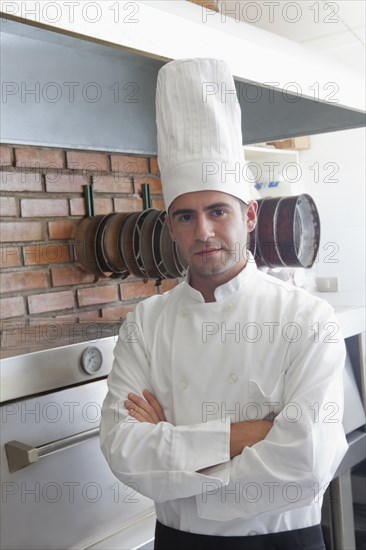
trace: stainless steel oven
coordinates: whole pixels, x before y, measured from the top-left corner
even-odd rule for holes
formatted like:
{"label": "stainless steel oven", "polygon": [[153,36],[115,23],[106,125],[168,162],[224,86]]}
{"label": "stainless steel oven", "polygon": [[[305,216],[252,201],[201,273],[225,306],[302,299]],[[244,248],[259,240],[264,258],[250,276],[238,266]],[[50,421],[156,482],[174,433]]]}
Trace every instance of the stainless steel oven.
{"label": "stainless steel oven", "polygon": [[4,350],[1,371],[1,477],[2,484],[1,507],[1,549],[65,549],[152,548],[155,520],[153,501],[137,493],[134,483],[123,485],[112,474],[100,450],[98,434],[102,401],[107,393],[106,376],[111,368],[116,335],[106,336],[106,326],[100,329],[102,337],[90,341],[70,343],[70,338],[61,341],[66,345],[50,348],[50,342],[43,341],[14,345]]}

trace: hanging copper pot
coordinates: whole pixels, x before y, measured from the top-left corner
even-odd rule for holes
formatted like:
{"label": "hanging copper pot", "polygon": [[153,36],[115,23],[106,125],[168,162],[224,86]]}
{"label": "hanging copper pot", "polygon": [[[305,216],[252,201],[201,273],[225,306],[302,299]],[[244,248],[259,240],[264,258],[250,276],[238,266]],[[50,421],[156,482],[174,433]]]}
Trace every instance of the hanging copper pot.
{"label": "hanging copper pot", "polygon": [[276,211],[276,221],[275,225],[276,229],[276,249],[284,265],[289,266],[308,268],[312,266],[316,258],[319,247],[320,239],[320,221],[318,212],[315,204],[310,195],[303,194],[298,196],[282,198],[279,202]]}
{"label": "hanging copper pot", "polygon": [[95,250],[95,243],[97,230],[100,222],[104,216],[99,215],[97,216],[85,218],[79,225],[76,232],[75,241],[76,258],[85,271],[93,274],[99,277],[103,277],[104,274],[97,261]]}
{"label": "hanging copper pot", "polygon": [[150,209],[142,224],[140,233],[139,244],[140,255],[144,270],[150,278],[160,279],[164,277],[159,270],[156,261],[156,244],[154,241],[154,234],[157,221],[161,213],[160,210]]}
{"label": "hanging copper pot", "polygon": [[276,225],[277,207],[279,202],[279,198],[274,198],[266,197],[261,202],[257,226],[257,240],[258,254],[265,265],[272,268],[285,265],[278,253],[276,245]]}
{"label": "hanging copper pot", "polygon": [[95,240],[95,252],[98,263],[103,272],[112,272],[116,271],[109,263],[105,255],[104,245],[103,240],[105,236],[105,230],[107,225],[109,221],[113,215],[113,213],[104,216],[99,223],[97,229]]}
{"label": "hanging copper pot", "polygon": [[175,242],[171,238],[169,232],[168,227],[166,223],[164,223],[160,236],[160,249],[162,261],[166,270],[169,275],[169,278],[173,278],[182,277],[184,273],[183,267],[178,256]]}
{"label": "hanging copper pot", "polygon": [[166,211],[160,211],[159,215],[156,220],[154,226],[152,238],[153,244],[153,252],[154,262],[156,267],[162,278],[169,278],[171,277],[168,271],[165,266],[164,262],[162,258],[161,241],[161,235],[163,228],[165,224]]}
{"label": "hanging copper pot", "polygon": [[106,262],[102,247],[102,241],[106,225],[112,214],[107,215],[101,215],[85,218],[77,228],[75,240],[75,249],[77,259],[84,270],[95,275],[99,278],[124,278],[128,276],[127,270],[121,271],[113,271],[112,267]]}
{"label": "hanging copper pot", "polygon": [[258,200],[259,207],[256,236],[257,251],[255,257],[258,266],[279,267],[289,266],[298,267],[311,267],[315,260],[319,246],[320,238],[320,219],[313,199],[309,195],[303,194],[298,196],[284,197],[269,197]]}
{"label": "hanging copper pot", "polygon": [[141,212],[134,212],[130,213],[124,223],[119,236],[119,250],[128,271],[133,275],[137,277],[144,277],[145,275],[141,271],[137,262],[134,252],[134,248],[133,244],[135,227],[137,220],[141,214]]}
{"label": "hanging copper pot", "polygon": [[119,242],[119,236],[124,223],[129,214],[130,213],[112,213],[106,222],[104,231],[101,237],[101,246],[104,260],[113,272],[121,272],[128,271],[120,251]]}

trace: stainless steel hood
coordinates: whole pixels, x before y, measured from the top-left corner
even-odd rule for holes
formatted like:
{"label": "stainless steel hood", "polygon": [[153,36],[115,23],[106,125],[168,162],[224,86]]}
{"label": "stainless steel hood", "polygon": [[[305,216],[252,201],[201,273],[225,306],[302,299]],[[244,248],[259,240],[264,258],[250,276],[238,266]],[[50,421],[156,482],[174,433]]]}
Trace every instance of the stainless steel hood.
{"label": "stainless steel hood", "polygon": [[180,57],[209,56],[226,58],[233,72],[242,109],[243,140],[245,144],[366,126],[362,78],[303,47],[272,34],[229,19],[222,20],[219,14],[205,14],[200,7],[182,0],[177,2],[98,2],[98,10],[81,13],[78,7],[72,15],[60,1],[60,11],[42,9],[42,2],[12,2],[3,4],[2,37],[3,120],[1,130],[2,141],[9,143],[43,145],[87,149],[156,154],[155,93],[157,72],[166,61]]}
{"label": "stainless steel hood", "polygon": [[237,88],[240,92],[238,96],[242,112],[242,129],[244,145],[276,140],[291,137],[319,134],[336,131],[362,127],[366,125],[365,114],[354,110],[332,104],[318,102],[310,99],[257,85],[255,89],[259,99],[254,103],[244,99],[253,96],[253,85],[237,82]]}

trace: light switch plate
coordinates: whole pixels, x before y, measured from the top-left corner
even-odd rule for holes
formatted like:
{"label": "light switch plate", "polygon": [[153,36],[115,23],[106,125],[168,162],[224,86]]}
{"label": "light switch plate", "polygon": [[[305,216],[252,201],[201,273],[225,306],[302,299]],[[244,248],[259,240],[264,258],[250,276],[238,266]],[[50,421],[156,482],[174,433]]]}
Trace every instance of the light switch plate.
{"label": "light switch plate", "polygon": [[338,277],[317,277],[316,279],[317,291],[320,292],[338,292]]}

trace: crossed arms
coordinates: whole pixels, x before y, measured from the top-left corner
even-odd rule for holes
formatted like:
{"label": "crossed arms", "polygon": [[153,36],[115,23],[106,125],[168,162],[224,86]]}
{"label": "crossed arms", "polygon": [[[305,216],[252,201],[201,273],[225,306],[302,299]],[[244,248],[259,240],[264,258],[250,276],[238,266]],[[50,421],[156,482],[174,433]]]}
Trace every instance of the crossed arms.
{"label": "crossed arms", "polygon": [[[233,423],[230,426],[230,458],[240,455],[244,448],[252,446],[265,438],[273,426],[273,422],[269,420],[252,420]],[[128,393],[128,400],[125,401],[125,406],[130,416],[141,422],[147,422],[152,424],[156,424],[166,420],[162,407],[154,395],[145,388],[143,395],[145,399],[133,393]]]}

